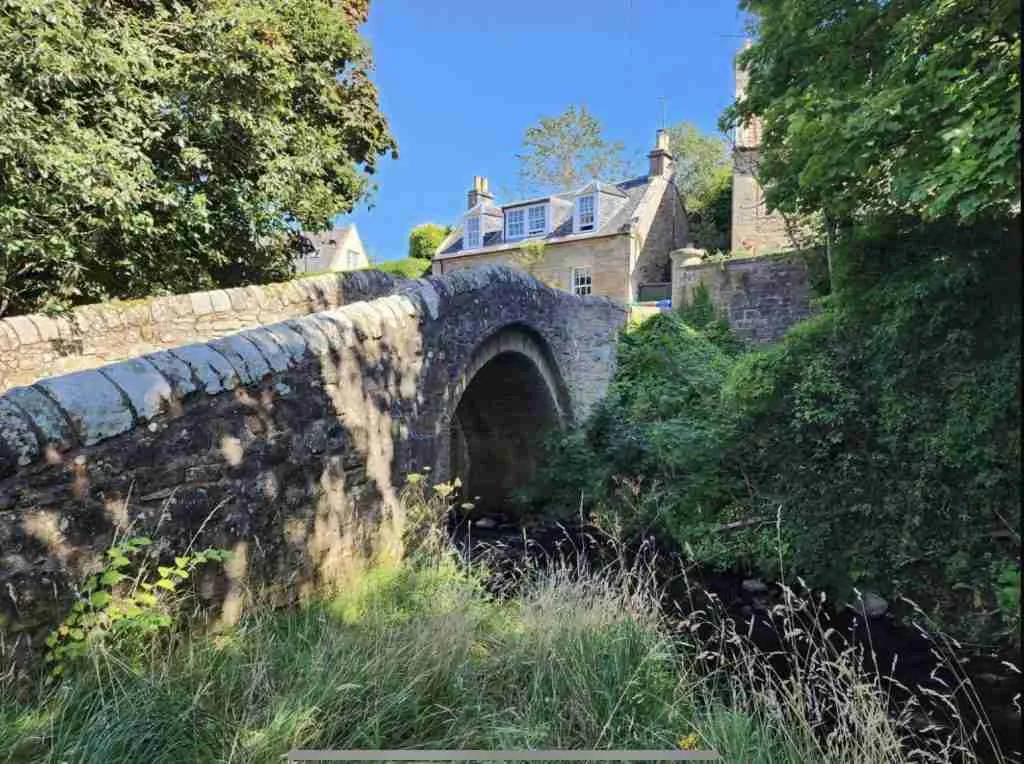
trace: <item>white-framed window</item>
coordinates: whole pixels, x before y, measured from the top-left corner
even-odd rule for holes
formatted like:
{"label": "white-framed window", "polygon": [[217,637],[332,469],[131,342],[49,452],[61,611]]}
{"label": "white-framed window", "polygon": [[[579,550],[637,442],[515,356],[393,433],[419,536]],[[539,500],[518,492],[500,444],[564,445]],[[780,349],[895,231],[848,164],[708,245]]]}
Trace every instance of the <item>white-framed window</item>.
{"label": "white-framed window", "polygon": [[587,194],[576,198],[576,231],[579,232],[595,230],[596,224],[596,194]]}
{"label": "white-framed window", "polygon": [[505,235],[507,239],[516,239],[523,238],[525,234],[525,219],[526,215],[525,208],[517,208],[506,211],[505,228]]}
{"label": "white-framed window", "polygon": [[528,207],[527,210],[528,221],[527,230],[527,235],[532,236],[546,233],[547,229],[547,222],[546,205],[541,204]]}
{"label": "white-framed window", "polygon": [[541,235],[547,233],[547,213],[545,204],[540,204],[521,207],[507,210],[505,214],[505,239],[514,240],[532,236]]}
{"label": "white-framed window", "polygon": [[481,247],[481,221],[479,216],[474,216],[466,219],[463,240],[463,249],[472,249]]}
{"label": "white-framed window", "polygon": [[572,269],[572,285],[573,293],[580,296],[583,296],[592,294],[592,272],[590,267],[576,267]]}
{"label": "white-framed window", "polygon": [[351,269],[358,267],[359,260],[359,256],[357,251],[351,249],[347,251],[347,267]]}

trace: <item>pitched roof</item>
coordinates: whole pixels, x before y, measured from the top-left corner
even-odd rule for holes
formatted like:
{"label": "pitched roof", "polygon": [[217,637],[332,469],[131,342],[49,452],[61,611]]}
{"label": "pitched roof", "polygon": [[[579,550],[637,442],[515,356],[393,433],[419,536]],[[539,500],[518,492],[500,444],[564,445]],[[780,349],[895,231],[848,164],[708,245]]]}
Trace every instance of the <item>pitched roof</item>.
{"label": "pitched roof", "polygon": [[[571,205],[577,195],[595,190],[622,198],[623,203],[616,213],[597,230],[589,232],[573,234],[573,223],[571,215],[542,237],[531,237],[532,239],[553,240],[572,235],[576,238],[597,237],[628,230],[628,226],[638,205],[642,199],[650,184],[650,178],[645,175],[614,184],[594,181],[580,190],[514,202],[493,208],[500,211],[532,203],[559,202]],[[452,233],[450,237],[435,257],[445,257],[457,255],[462,252],[462,228],[460,224]],[[485,233],[482,243],[483,248],[505,243],[502,231],[490,231]],[[464,214],[471,215],[476,208]],[[509,245],[518,244],[520,240],[516,240]],[[474,247],[473,252],[480,251]]]}
{"label": "pitched roof", "polygon": [[327,245],[332,241],[339,242],[343,240],[347,235],[352,224],[323,231],[311,232],[303,232],[303,236],[309,240],[315,248]]}

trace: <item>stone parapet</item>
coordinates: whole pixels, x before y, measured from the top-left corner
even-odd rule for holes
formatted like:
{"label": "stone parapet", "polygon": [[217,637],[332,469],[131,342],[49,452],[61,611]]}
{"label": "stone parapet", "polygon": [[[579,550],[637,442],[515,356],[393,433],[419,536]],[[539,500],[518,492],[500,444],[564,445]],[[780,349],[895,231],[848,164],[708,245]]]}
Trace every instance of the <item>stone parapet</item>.
{"label": "stone parapet", "polygon": [[117,301],[77,307],[66,316],[53,317],[37,314],[0,319],[0,391],[48,377],[91,368],[169,347],[221,337],[248,327],[278,322],[357,301],[372,299],[392,293],[401,279],[377,270],[326,274],[280,283],[148,298],[134,301]]}

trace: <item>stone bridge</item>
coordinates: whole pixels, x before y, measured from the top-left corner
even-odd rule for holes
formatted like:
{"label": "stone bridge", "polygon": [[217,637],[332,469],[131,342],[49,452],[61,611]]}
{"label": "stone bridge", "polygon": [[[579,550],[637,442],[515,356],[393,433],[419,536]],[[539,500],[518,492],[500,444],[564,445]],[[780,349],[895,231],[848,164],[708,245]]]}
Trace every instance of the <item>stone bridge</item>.
{"label": "stone bridge", "polygon": [[338,585],[369,560],[398,554],[403,520],[396,494],[406,472],[431,468],[436,480],[458,475],[480,503],[498,503],[534,473],[540,439],[549,429],[579,421],[604,394],[614,368],[615,337],[626,320],[626,309],[606,298],[578,297],[545,286],[518,270],[489,267],[396,284],[393,294],[61,376],[10,389],[0,397],[0,626],[5,650],[28,654],[71,598],[70,585],[95,567],[115,535],[145,534],[157,540],[165,553],[180,552],[190,545],[229,547],[234,553],[226,575],[207,581],[201,591],[231,619],[246,592],[255,587],[285,600],[321,585]]}

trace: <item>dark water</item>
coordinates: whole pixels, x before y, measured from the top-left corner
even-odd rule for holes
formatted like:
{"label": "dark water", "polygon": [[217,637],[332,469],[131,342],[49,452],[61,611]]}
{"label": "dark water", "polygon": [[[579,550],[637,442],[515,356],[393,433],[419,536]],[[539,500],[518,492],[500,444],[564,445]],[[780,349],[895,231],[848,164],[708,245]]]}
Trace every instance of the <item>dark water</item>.
{"label": "dark water", "polygon": [[[772,582],[763,582],[735,572],[686,567],[686,575],[679,551],[652,538],[632,548],[616,547],[598,528],[582,525],[542,524],[523,528],[508,516],[492,515],[483,517],[484,527],[453,517],[450,527],[451,540],[466,560],[486,560],[493,573],[487,585],[498,595],[513,595],[526,570],[541,570],[552,564],[566,565],[571,569],[583,562],[592,570],[611,564],[650,568],[662,593],[661,606],[669,624],[679,624],[692,611],[707,609],[713,598],[762,653],[779,675],[785,676],[792,664],[788,658],[800,645],[781,637],[782,625],[770,609],[784,600],[783,588]],[[959,711],[970,729],[986,716],[1006,760],[1022,761],[1021,717],[1013,699],[1021,690],[1021,677],[1003,663],[1007,656],[983,654],[947,646],[954,654],[940,661],[935,639],[911,624],[901,623],[889,614],[868,618],[847,608],[836,608],[825,602],[814,609],[813,619],[835,631],[836,644],[855,645],[862,649],[865,670],[880,677],[890,694],[893,713],[915,698],[921,710],[919,726],[924,736],[929,723],[947,721],[950,711],[928,691],[947,695],[968,677],[982,706],[976,710],[965,692],[957,693]]]}

